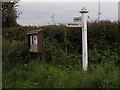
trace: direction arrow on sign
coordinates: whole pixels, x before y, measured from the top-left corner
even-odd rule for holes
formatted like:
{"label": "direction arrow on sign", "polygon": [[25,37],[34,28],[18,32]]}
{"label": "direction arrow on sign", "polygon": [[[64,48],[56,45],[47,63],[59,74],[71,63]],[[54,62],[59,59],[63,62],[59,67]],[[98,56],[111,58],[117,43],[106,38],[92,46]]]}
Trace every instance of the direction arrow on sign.
{"label": "direction arrow on sign", "polygon": [[82,23],[80,22],[73,22],[72,23],[68,23],[67,22],[66,27],[82,27]]}
{"label": "direction arrow on sign", "polygon": [[76,22],[81,22],[82,20],[82,18],[80,17],[74,17],[73,21]]}

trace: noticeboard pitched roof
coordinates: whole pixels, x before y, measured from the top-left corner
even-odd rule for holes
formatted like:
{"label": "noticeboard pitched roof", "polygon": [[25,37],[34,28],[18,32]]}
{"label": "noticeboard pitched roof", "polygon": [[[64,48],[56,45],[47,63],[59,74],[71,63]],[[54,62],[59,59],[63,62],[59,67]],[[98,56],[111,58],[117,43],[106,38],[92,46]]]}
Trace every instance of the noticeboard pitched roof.
{"label": "noticeboard pitched roof", "polygon": [[36,34],[40,33],[43,29],[36,29],[38,30],[33,30],[28,32],[27,34]]}

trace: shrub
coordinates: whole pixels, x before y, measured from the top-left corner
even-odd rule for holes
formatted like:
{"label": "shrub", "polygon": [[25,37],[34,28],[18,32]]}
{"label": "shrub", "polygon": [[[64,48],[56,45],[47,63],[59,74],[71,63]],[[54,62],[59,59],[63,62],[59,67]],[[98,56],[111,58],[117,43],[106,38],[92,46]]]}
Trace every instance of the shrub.
{"label": "shrub", "polygon": [[[3,65],[6,65],[4,66],[9,68],[11,65],[13,68],[14,66],[14,65],[18,64],[22,64],[28,62],[28,58],[29,54],[28,50],[27,46],[28,47],[26,42],[22,41],[17,41],[13,40],[10,44],[4,43],[7,41],[3,42],[4,47],[3,45],[4,52],[3,50],[3,64],[4,62],[8,63]],[[9,67],[8,65],[9,64],[10,65]]]}

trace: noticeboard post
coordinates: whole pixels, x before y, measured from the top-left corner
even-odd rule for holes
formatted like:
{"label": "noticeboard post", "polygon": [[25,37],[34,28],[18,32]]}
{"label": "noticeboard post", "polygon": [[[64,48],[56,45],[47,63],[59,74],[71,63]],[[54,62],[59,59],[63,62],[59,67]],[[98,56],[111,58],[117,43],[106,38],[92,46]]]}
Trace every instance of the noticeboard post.
{"label": "noticeboard post", "polygon": [[43,42],[43,29],[38,29],[36,30],[32,30],[28,32],[27,33],[28,37],[28,41],[29,53],[29,59],[30,59],[32,55],[32,60],[36,55],[37,57],[37,58],[43,61],[44,64],[46,62],[45,59],[44,47]]}

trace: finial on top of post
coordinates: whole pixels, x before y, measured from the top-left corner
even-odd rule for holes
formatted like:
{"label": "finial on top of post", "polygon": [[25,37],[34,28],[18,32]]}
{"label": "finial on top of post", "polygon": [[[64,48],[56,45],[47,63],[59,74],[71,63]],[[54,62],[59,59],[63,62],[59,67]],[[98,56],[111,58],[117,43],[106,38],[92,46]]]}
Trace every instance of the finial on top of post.
{"label": "finial on top of post", "polygon": [[80,12],[81,13],[88,13],[88,10],[84,7],[83,7]]}

